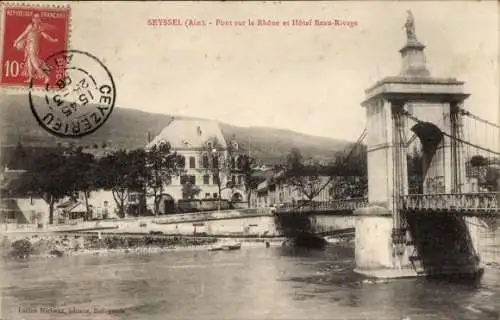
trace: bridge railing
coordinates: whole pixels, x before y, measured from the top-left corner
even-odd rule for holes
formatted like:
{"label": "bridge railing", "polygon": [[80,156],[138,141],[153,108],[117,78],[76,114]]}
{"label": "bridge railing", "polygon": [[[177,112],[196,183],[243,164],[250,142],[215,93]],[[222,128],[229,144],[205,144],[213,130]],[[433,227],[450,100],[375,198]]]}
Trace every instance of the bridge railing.
{"label": "bridge railing", "polygon": [[368,198],[350,198],[352,199],[347,199],[327,201],[313,201],[309,203],[305,203],[301,205],[294,205],[289,203],[283,204],[276,208],[276,212],[282,213],[283,212],[314,212],[337,211],[353,211],[359,208],[367,207],[368,203]]}
{"label": "bridge railing", "polygon": [[444,210],[467,211],[483,211],[492,212],[500,210],[500,193],[496,192],[488,192],[486,193],[474,193],[452,194],[445,193],[435,194],[413,194],[402,196],[402,201],[403,209],[430,210]]}

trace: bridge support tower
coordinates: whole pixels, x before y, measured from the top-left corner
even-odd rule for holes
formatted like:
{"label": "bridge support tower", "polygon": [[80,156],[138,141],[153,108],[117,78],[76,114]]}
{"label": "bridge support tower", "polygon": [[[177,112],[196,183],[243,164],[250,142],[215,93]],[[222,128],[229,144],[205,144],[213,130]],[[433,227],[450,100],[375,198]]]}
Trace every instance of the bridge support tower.
{"label": "bridge support tower", "polygon": [[[454,79],[432,77],[427,69],[424,51],[425,46],[412,35],[400,51],[402,58],[402,69],[398,76],[384,78],[366,91],[366,98],[362,105],[366,110],[367,122],[368,202],[368,207],[356,211],[355,271],[369,276],[386,278],[409,277],[434,273],[467,273],[474,264],[473,248],[468,251],[465,264],[456,264],[457,240],[457,227],[465,225],[458,238],[469,238],[474,235],[468,231],[464,218],[452,216],[435,219],[430,215],[423,217],[407,216],[417,214],[402,212],[402,196],[408,194],[407,148],[408,137],[414,134],[419,138],[423,153],[423,178],[422,193],[458,193],[463,189],[465,180],[465,159],[461,148],[452,137],[458,137],[462,131],[458,109],[469,95],[464,92],[463,83]],[[408,120],[409,114],[423,121],[416,123]],[[437,261],[434,257],[442,255],[451,259]],[[441,242],[431,241],[427,237],[439,238]],[[447,229],[440,228],[439,224],[450,225]],[[451,137],[441,133],[449,133]]]}

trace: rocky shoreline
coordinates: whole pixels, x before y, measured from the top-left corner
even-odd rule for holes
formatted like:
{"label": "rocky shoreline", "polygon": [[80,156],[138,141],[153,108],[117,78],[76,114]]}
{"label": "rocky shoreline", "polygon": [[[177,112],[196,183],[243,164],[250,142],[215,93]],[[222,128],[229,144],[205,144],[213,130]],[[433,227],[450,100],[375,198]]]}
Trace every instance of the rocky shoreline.
{"label": "rocky shoreline", "polygon": [[[89,255],[123,255],[132,254],[136,255],[161,253],[177,251],[207,250],[224,238],[219,237],[173,236],[159,236],[146,234],[142,235],[131,235],[109,234],[105,235],[95,234],[68,235],[62,234],[52,234],[50,235],[33,235],[20,238],[11,238],[4,236],[0,242],[0,257],[10,259],[26,259],[32,257],[55,257]],[[264,239],[258,238],[252,239],[246,238],[238,239],[230,238],[242,243],[242,247],[265,247],[269,245],[276,246],[282,246],[283,239]]]}
{"label": "rocky shoreline", "polygon": [[207,238],[185,237],[175,236],[171,237],[167,236],[162,237],[147,235],[134,235],[136,236],[116,235],[85,234],[79,235],[52,234],[50,235],[37,235],[27,236],[20,239],[14,239],[4,236],[0,244],[2,258],[18,258],[25,259],[29,257],[55,257],[93,254],[98,255],[139,253],[140,254],[162,252],[175,250],[181,248],[188,250],[195,248],[205,248],[217,242],[217,238]]}

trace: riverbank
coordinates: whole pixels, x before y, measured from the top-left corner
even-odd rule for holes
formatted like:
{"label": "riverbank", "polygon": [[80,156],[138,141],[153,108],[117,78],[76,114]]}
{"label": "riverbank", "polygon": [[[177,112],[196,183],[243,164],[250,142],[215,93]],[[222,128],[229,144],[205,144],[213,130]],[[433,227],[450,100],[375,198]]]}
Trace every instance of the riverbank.
{"label": "riverbank", "polygon": [[[479,286],[452,283],[447,281],[426,281],[422,279],[390,280],[367,279],[353,272],[355,254],[353,245],[332,244],[321,250],[295,250],[291,248],[267,248],[260,242],[247,244],[258,248],[246,248],[243,241],[241,251],[201,251],[183,252],[181,247],[178,252],[155,253],[147,256],[125,254],[112,251],[112,256],[86,256],[5,261],[2,271],[3,318],[24,320],[81,319],[114,319],[123,318],[155,320],[164,320],[166,316],[175,319],[265,319],[308,319],[312,315],[318,319],[358,319],[463,319],[498,319],[500,268],[487,268]],[[107,313],[71,314],[67,317],[61,314],[19,313],[19,306],[27,307],[94,308],[108,310]],[[492,255],[497,252],[500,233],[496,234],[495,243],[484,241]],[[111,314],[117,310],[124,310],[121,315]]]}
{"label": "riverbank", "polygon": [[242,247],[256,247],[281,246],[285,240],[284,238],[252,238],[244,237],[240,238],[232,237],[182,236],[178,235],[173,236],[142,234],[119,235],[115,234],[92,234],[86,233],[74,234],[38,234],[19,238],[3,237],[0,245],[2,258],[25,259],[32,257],[54,257],[88,255],[113,255],[142,254],[153,254],[177,251],[207,250],[219,242],[231,241],[241,243]]}

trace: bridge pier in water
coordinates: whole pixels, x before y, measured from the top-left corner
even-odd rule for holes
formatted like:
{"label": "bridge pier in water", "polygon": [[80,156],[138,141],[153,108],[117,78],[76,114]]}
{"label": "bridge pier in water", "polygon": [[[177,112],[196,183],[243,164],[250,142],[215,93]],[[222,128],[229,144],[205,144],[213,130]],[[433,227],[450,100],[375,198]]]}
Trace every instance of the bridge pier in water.
{"label": "bridge pier in water", "polygon": [[[400,51],[402,58],[402,70],[399,76],[384,78],[366,91],[366,99],[362,104],[367,110],[368,207],[356,210],[356,239],[355,248],[356,272],[374,277],[393,278],[425,275],[438,276],[458,274],[474,275],[478,272],[479,258],[474,223],[470,223],[469,219],[452,211],[408,210],[404,205],[404,197],[408,195],[408,176],[407,159],[408,135],[413,133],[421,143],[423,155],[423,183],[420,193],[427,195],[463,192],[465,180],[465,155],[457,141],[462,130],[458,110],[468,96],[463,90],[463,83],[454,79],[432,77],[427,69],[423,45],[415,37],[409,39]],[[412,120],[417,123],[409,128],[408,120]]]}

